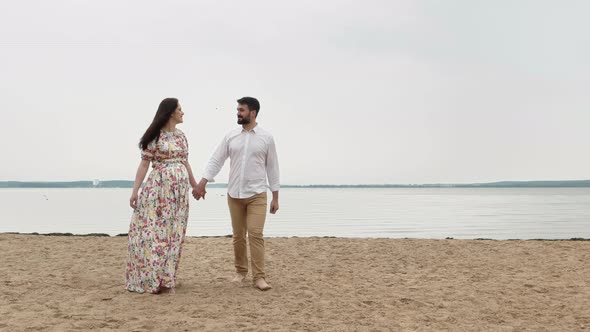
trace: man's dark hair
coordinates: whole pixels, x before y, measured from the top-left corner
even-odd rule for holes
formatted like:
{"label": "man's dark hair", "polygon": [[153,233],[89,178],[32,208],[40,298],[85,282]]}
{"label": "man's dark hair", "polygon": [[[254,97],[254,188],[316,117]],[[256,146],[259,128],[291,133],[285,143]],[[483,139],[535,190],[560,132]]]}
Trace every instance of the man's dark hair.
{"label": "man's dark hair", "polygon": [[249,110],[253,110],[256,111],[256,117],[258,116],[260,109],[260,104],[258,100],[256,98],[252,97],[243,97],[239,99],[236,101],[240,104],[244,104],[248,106]]}

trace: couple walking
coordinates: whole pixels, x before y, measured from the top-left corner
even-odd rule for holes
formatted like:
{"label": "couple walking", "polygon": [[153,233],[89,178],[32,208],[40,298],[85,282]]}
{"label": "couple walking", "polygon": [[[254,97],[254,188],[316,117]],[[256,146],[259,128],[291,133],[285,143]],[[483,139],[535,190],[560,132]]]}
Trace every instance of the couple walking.
{"label": "couple walking", "polygon": [[[278,160],[273,136],[256,123],[260,110],[260,105],[257,99],[245,96],[237,101],[237,122],[241,126],[227,133],[210,158],[201,180],[197,183],[188,160],[188,142],[183,132],[175,127],[182,122],[184,113],[177,99],[167,98],[162,101],[152,122],[140,140],[141,158],[129,204],[134,210],[128,234],[128,252],[126,270],[126,290],[142,293],[174,292],[181,253],[186,231],[189,208],[189,187],[192,187],[192,195],[196,200],[205,199],[207,182],[212,182],[228,158],[230,159],[230,172],[228,184],[228,203],[232,224],[236,275],[232,281],[242,283],[248,272],[247,242],[250,248],[252,277],[255,287],[261,290],[271,289],[265,278],[263,229],[266,217],[267,201],[267,187],[271,192],[270,213],[275,214],[279,208],[279,173]],[[152,169],[140,193],[138,193],[151,163]]]}

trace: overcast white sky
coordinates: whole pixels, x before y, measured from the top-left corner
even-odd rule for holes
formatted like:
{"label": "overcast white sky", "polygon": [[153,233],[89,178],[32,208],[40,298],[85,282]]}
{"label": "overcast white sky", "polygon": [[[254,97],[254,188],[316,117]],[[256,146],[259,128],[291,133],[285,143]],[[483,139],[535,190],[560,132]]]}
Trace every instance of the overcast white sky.
{"label": "overcast white sky", "polygon": [[[180,125],[190,142],[190,163],[199,175],[212,151],[227,131],[235,127],[235,99],[249,94],[261,100],[260,125],[274,133],[278,148],[283,184],[482,182],[502,180],[590,179],[590,20],[590,1],[497,1],[373,1],[312,0],[286,1],[84,1],[80,0],[28,1],[0,2],[0,180],[47,181],[133,179],[139,159],[138,140],[147,127],[163,97],[179,97],[185,112],[185,123]],[[218,181],[227,181],[228,162]]]}

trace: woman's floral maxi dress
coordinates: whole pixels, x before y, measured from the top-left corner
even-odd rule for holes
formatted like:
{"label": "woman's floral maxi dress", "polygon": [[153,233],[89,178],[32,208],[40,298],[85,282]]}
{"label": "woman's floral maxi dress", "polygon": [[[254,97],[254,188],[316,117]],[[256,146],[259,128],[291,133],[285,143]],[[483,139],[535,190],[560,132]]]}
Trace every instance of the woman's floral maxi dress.
{"label": "woman's floral maxi dress", "polygon": [[126,290],[140,292],[158,293],[161,287],[175,288],[176,276],[186,231],[189,207],[188,191],[189,187],[188,172],[183,162],[187,160],[188,154],[188,143],[184,134],[179,130],[172,132],[161,131],[159,139],[151,142],[146,149],[141,151],[141,159],[150,160],[153,168],[138,198],[137,207],[134,211],[130,225],[128,236],[128,254],[126,270]]}

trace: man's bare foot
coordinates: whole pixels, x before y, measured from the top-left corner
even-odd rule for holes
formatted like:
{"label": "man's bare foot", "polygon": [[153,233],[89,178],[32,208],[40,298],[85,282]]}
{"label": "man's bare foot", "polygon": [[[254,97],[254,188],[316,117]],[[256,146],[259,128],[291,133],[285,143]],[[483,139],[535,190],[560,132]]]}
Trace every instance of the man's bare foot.
{"label": "man's bare foot", "polygon": [[232,280],[232,283],[236,283],[239,284],[243,283],[246,277],[246,274],[236,273],[236,274]]}
{"label": "man's bare foot", "polygon": [[255,287],[262,291],[265,291],[271,289],[273,288],[266,282],[264,278],[259,278],[255,283]]}

